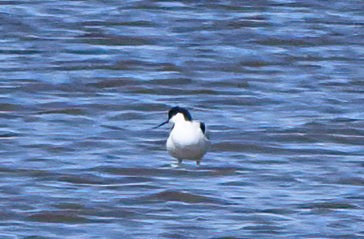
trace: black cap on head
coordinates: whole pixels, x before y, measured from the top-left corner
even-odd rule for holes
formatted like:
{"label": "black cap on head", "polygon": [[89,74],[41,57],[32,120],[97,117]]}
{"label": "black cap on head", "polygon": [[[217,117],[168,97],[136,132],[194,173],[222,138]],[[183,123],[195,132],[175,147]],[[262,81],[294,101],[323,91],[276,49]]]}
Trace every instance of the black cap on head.
{"label": "black cap on head", "polygon": [[176,107],[171,108],[168,113],[168,119],[170,119],[175,115],[179,113],[183,114],[184,117],[186,121],[192,121],[192,118],[190,114],[187,109],[180,107],[176,106]]}

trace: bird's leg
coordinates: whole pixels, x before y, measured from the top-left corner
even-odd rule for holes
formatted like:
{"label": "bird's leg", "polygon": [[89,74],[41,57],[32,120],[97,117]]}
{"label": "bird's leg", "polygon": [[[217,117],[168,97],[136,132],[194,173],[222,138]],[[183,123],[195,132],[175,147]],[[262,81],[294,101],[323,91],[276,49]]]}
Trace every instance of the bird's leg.
{"label": "bird's leg", "polygon": [[201,165],[200,164],[200,160],[197,160],[196,163],[197,166]]}
{"label": "bird's leg", "polygon": [[182,163],[182,159],[178,159],[178,164],[181,164]]}

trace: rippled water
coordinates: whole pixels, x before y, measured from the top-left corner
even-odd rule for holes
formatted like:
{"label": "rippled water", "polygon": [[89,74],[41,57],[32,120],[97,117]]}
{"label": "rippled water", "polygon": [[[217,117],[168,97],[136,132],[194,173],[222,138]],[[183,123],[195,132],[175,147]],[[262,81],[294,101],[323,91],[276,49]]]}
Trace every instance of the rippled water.
{"label": "rippled water", "polygon": [[[0,238],[11,238],[364,238],[364,69],[364,5],[362,1],[158,1],[24,1],[0,1],[0,150],[1,154],[0,175]],[[174,160],[166,153],[164,144],[169,131],[167,127],[156,130],[150,129],[166,119],[166,110],[175,105],[188,107],[195,118],[205,121],[210,131],[213,146],[199,168],[192,162],[185,162],[179,167],[173,167]]]}

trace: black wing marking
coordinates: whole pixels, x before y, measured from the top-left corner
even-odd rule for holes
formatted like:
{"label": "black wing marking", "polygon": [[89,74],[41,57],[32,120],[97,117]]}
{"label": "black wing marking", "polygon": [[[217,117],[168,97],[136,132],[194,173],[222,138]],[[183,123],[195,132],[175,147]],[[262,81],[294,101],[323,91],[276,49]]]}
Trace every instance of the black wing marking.
{"label": "black wing marking", "polygon": [[200,122],[200,128],[205,135],[205,124],[202,122]]}

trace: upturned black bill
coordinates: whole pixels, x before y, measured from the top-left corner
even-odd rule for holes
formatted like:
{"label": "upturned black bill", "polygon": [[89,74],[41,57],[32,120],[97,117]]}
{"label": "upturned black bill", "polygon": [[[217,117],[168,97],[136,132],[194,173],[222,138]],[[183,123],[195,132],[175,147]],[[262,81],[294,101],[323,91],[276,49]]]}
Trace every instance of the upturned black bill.
{"label": "upturned black bill", "polygon": [[157,126],[152,129],[154,129],[158,128],[168,123],[170,121],[168,120],[164,122]]}

